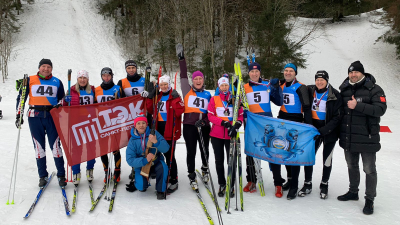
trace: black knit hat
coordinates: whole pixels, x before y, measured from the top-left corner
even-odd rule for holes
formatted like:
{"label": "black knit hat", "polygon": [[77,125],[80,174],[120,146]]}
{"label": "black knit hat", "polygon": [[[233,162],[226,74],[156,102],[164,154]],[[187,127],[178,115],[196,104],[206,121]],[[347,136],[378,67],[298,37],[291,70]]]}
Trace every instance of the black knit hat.
{"label": "black knit hat", "polygon": [[113,75],[112,69],[108,67],[104,67],[101,71],[101,75],[106,74],[110,74],[113,78],[114,73]]}
{"label": "black knit hat", "polygon": [[326,80],[328,83],[329,81],[329,74],[324,70],[319,70],[321,71],[317,71],[317,73],[315,75],[315,80],[318,78],[322,78]]}
{"label": "black knit hat", "polygon": [[51,68],[52,66],[53,68],[52,63],[50,59],[45,59],[43,58],[39,63],[38,69],[39,67],[40,69],[40,66],[44,65],[42,64],[47,64],[51,66]]}
{"label": "black knit hat", "polygon": [[352,63],[348,69],[348,73],[352,72],[353,71],[357,71],[362,73],[363,75],[364,73],[364,68],[360,61],[356,61]]}
{"label": "black knit hat", "polygon": [[127,60],[125,63],[125,68],[127,68],[129,66],[133,66],[137,68],[137,65],[135,61],[131,60]]}
{"label": "black knit hat", "polygon": [[251,63],[248,67],[249,72],[254,69],[256,69],[260,71],[261,71],[261,67],[260,64],[256,63],[258,62],[255,62]]}

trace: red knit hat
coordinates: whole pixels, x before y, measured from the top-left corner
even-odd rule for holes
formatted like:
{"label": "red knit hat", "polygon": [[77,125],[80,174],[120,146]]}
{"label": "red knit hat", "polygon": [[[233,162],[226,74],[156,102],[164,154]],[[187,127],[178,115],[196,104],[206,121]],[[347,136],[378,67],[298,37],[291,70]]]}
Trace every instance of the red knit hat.
{"label": "red knit hat", "polygon": [[143,114],[145,113],[140,113],[134,120],[134,127],[136,127],[137,122],[142,121],[144,121],[146,124],[147,126],[147,119],[145,115]]}

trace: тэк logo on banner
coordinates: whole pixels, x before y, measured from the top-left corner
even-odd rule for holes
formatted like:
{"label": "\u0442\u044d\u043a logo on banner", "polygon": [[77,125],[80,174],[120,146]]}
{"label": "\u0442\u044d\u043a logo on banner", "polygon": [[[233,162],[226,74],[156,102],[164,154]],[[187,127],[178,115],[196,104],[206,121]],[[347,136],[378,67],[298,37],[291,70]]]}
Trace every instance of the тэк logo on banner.
{"label": "\u0442\u044d\u043a logo on banner", "polygon": [[[113,108],[101,111],[98,113],[98,117],[87,120],[73,125],[72,129],[77,146],[81,146],[81,140],[85,144],[94,140],[99,140],[97,139],[113,135],[123,131],[130,130],[133,126],[134,120],[141,112],[140,107],[142,104],[143,100],[139,100],[134,106],[134,103],[130,103],[128,108],[121,106],[117,106]],[[93,117],[89,113],[88,118]]]}

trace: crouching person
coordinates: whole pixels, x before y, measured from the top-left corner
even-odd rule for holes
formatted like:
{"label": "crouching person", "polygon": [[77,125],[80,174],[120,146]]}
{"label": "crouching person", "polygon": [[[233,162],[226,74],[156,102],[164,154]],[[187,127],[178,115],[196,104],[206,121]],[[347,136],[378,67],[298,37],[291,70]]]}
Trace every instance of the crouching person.
{"label": "crouching person", "polygon": [[[131,131],[131,137],[127,147],[126,154],[127,163],[132,167],[135,168],[135,177],[134,186],[131,185],[127,190],[133,192],[137,190],[142,192],[146,191],[149,186],[149,182],[146,177],[145,177],[140,174],[142,167],[152,161],[152,164],[150,174],[156,174],[156,180],[157,200],[165,199],[164,193],[166,189],[166,185],[168,173],[168,168],[166,164],[162,153],[166,153],[170,146],[159,132],[155,131],[155,135],[150,134],[150,130],[148,126],[146,117],[140,113],[134,121],[134,127]],[[153,143],[153,148],[150,148],[147,157],[145,155],[147,143],[149,141]]]}

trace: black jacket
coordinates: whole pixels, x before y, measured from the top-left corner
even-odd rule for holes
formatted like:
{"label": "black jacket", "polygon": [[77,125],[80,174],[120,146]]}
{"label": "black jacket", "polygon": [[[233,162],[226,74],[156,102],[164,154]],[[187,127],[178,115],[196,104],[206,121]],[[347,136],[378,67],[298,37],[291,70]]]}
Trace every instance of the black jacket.
{"label": "black jacket", "polygon": [[[344,110],[344,115],[342,120],[339,145],[346,151],[357,152],[376,152],[381,149],[379,133],[380,129],[379,122],[380,124],[380,117],[383,116],[387,108],[385,95],[383,89],[376,84],[376,80],[371,74],[365,73],[365,78],[360,82],[353,85],[349,84],[349,78],[346,78],[340,87]],[[347,102],[352,99],[353,94],[357,102],[355,109],[348,109]]]}
{"label": "black jacket", "polygon": [[[325,120],[322,126],[319,121],[313,120],[313,124],[319,131],[325,142],[335,142],[338,140],[340,131],[340,125],[343,115],[342,98],[340,94],[336,89],[329,85],[328,88],[328,94],[326,106],[326,113]],[[311,102],[314,98],[314,93],[316,89],[317,89],[315,85],[308,85]]]}

